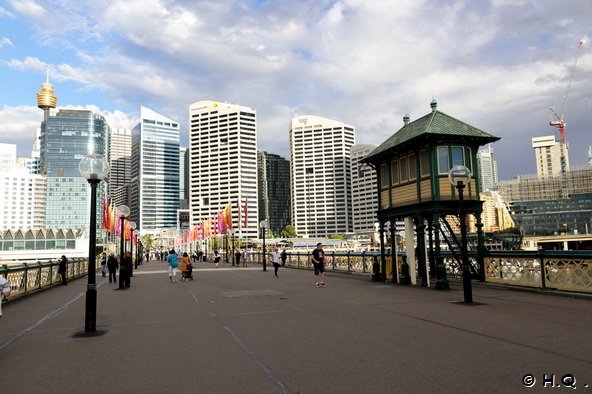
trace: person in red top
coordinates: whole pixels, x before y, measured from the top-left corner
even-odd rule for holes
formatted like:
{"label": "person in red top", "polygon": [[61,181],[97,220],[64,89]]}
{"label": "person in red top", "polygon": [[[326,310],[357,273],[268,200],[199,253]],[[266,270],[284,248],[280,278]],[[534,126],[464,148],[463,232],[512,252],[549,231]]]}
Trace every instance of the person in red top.
{"label": "person in red top", "polygon": [[316,287],[326,287],[324,281],[325,277],[324,270],[325,272],[324,261],[325,254],[322,248],[322,243],[319,242],[316,247],[312,252],[312,260],[314,268]]}

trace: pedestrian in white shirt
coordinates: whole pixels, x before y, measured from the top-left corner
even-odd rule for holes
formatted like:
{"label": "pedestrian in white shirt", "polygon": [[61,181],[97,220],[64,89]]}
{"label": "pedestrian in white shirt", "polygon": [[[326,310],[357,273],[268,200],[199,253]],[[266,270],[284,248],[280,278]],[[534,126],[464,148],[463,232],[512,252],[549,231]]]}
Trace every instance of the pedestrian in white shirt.
{"label": "pedestrian in white shirt", "polygon": [[278,271],[280,263],[281,255],[278,248],[276,247],[272,253],[270,255],[272,256],[272,260],[274,268],[275,276],[278,277]]}

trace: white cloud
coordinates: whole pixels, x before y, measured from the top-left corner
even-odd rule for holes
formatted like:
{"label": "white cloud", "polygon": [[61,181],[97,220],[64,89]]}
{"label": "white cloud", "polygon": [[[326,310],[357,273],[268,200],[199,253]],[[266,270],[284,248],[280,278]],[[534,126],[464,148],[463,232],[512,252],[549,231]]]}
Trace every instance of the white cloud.
{"label": "white cloud", "polygon": [[48,66],[48,64],[35,57],[28,56],[24,60],[12,59],[4,63],[10,68],[21,71],[33,71],[37,72],[40,71],[44,71]]}
{"label": "white cloud", "polygon": [[[356,125],[359,142],[380,143],[401,126],[401,116],[408,110],[414,119],[429,111],[429,102],[434,94],[441,110],[503,138],[509,149],[530,150],[528,139],[535,133],[550,133],[548,106],[563,95],[575,45],[582,36],[589,35],[592,7],[581,2],[546,2],[497,0],[490,2],[407,0],[374,1],[354,0],[304,2],[294,1],[251,3],[235,0],[220,2],[180,0],[98,0],[81,6],[77,0],[48,1],[43,3],[62,28],[43,22],[44,11],[39,1],[10,2],[16,12],[49,29],[43,42],[53,48],[75,48],[76,59],[66,58],[50,65],[58,97],[61,81],[81,87],[80,91],[102,93],[112,105],[139,108],[141,103],[185,124],[188,104],[205,97],[247,105],[258,110],[260,148],[287,155],[287,128],[294,114],[317,114]],[[580,59],[568,110],[575,151],[588,142],[576,132],[584,118],[578,106],[590,92],[585,89],[592,84],[592,56],[588,52]],[[4,63],[12,70],[39,72],[52,62],[34,53],[29,57]],[[524,155],[511,154],[499,167],[503,172],[505,164]],[[55,44],[56,37],[68,42]]]}
{"label": "white cloud", "polygon": [[12,42],[9,38],[5,37],[1,37],[3,38],[0,38],[0,48],[7,46],[14,47],[13,43]]}
{"label": "white cloud", "polygon": [[3,106],[0,110],[0,142],[16,144],[19,148],[19,155],[26,155],[30,152],[35,134],[35,130],[40,127],[43,117],[42,111],[36,107],[32,106]]}

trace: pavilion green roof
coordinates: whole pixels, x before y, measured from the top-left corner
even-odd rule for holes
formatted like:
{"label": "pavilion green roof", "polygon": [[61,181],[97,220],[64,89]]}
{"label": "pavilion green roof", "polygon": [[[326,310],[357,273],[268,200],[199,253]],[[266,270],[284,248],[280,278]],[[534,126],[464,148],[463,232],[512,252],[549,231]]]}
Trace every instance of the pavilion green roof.
{"label": "pavilion green roof", "polygon": [[388,151],[392,154],[403,153],[413,149],[413,146],[423,145],[428,144],[435,145],[446,141],[451,142],[463,142],[466,144],[472,144],[483,145],[501,139],[488,133],[437,110],[435,102],[432,105],[433,111],[422,117],[405,125],[365,157],[364,161],[373,161],[377,159]]}

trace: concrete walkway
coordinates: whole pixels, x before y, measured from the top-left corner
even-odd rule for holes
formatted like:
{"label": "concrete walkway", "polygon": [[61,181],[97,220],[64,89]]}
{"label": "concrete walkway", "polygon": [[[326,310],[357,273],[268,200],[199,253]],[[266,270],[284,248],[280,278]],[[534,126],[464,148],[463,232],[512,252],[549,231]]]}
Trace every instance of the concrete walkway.
{"label": "concrete walkway", "polygon": [[462,305],[462,289],[454,285],[451,291],[387,285],[344,274],[328,274],[326,288],[315,288],[311,271],[282,269],[276,279],[272,268],[263,273],[260,267],[214,269],[211,263],[198,263],[193,282],[169,283],[163,262],[150,261],[135,272],[130,289],[120,290],[98,275],[97,329],[106,332],[101,336],[86,338],[75,337],[84,328],[85,278],[3,305],[4,316],[0,321],[0,392],[5,393],[169,393],[298,393],[507,392],[549,391],[553,376],[555,385],[565,386],[573,375],[578,391],[592,392],[592,301],[475,285],[473,293],[477,306]]}

